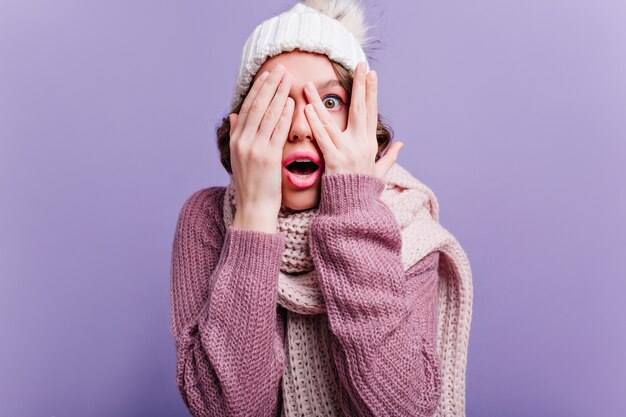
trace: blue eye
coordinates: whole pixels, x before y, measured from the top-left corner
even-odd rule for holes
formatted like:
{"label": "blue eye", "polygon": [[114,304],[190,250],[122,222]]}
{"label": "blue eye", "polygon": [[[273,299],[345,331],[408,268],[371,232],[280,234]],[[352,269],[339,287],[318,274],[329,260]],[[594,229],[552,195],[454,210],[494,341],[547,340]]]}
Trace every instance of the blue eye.
{"label": "blue eye", "polygon": [[328,110],[332,110],[337,109],[340,105],[345,104],[343,101],[339,96],[332,94],[333,95],[328,95],[323,98],[322,101]]}

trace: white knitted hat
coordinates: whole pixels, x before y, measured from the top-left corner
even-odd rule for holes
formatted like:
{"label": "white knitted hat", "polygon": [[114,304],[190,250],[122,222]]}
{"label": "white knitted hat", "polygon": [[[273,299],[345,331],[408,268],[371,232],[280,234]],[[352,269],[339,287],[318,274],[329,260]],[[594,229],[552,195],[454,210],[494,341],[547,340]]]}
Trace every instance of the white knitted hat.
{"label": "white knitted hat", "polygon": [[324,54],[353,72],[359,61],[368,61],[362,45],[365,41],[365,33],[367,29],[363,24],[363,12],[356,0],[302,0],[287,11],[264,21],[255,28],[245,43],[238,68],[231,104],[232,110],[242,101],[252,79],[267,58],[296,49]]}

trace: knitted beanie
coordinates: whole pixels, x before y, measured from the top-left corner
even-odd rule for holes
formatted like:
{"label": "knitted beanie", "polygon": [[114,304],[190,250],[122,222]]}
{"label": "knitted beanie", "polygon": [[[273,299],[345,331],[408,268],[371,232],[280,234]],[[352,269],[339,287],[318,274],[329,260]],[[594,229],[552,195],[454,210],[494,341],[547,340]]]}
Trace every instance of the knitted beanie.
{"label": "knitted beanie", "polygon": [[248,37],[243,49],[237,71],[234,89],[230,108],[235,109],[245,98],[245,94],[254,76],[266,60],[270,57],[296,49],[307,52],[322,53],[353,72],[358,62],[363,61],[367,62],[367,58],[362,46],[369,40],[365,36],[367,29],[364,25],[363,11],[357,0],[302,0],[290,9],[259,24]]}

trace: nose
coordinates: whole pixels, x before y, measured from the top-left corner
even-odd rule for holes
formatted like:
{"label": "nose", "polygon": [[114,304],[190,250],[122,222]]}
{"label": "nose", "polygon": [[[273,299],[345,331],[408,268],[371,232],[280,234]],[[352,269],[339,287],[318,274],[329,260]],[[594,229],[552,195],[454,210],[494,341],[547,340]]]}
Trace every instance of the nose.
{"label": "nose", "polygon": [[293,142],[307,138],[305,139],[313,140],[313,136],[307,119],[304,113],[304,107],[307,103],[300,103],[295,105],[293,114],[292,119],[291,128],[289,132],[288,141]]}

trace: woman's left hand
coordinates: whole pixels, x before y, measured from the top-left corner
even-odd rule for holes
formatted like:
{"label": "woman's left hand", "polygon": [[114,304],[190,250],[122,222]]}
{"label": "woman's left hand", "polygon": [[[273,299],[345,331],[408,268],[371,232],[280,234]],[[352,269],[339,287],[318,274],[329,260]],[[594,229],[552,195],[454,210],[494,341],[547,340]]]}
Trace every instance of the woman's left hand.
{"label": "woman's left hand", "polygon": [[380,178],[384,177],[397,158],[398,152],[403,145],[400,141],[392,143],[382,157],[375,161],[378,150],[378,144],[376,134],[378,121],[377,104],[377,76],[375,71],[369,71],[366,75],[366,62],[360,62],[355,69],[349,111],[347,128],[343,131],[337,125],[325,107],[314,85],[309,82],[305,88],[305,93],[309,102],[305,108],[305,114],[324,157],[324,169],[326,174],[345,172],[364,173]]}

